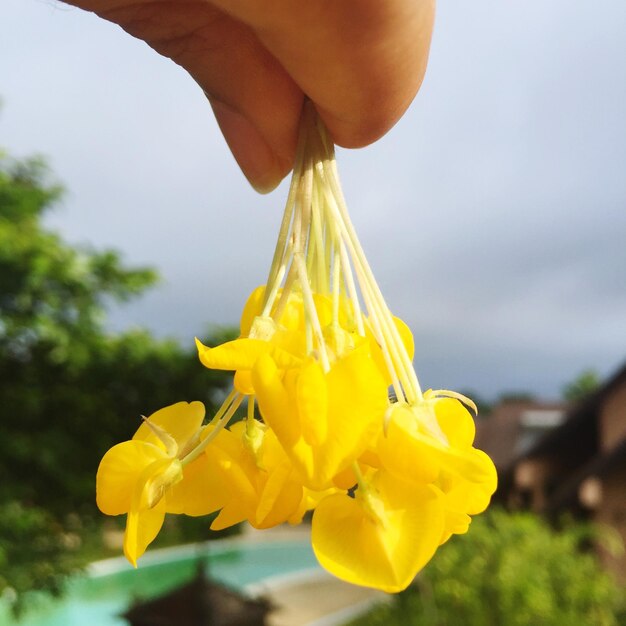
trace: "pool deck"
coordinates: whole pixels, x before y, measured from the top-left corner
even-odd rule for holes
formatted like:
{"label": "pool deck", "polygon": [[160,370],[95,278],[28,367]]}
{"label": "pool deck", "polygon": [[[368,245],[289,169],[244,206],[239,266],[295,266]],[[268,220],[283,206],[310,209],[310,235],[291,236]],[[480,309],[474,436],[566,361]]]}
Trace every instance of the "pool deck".
{"label": "pool deck", "polygon": [[[365,612],[376,603],[384,602],[388,599],[388,595],[378,591],[349,584],[338,579],[319,567],[291,575],[274,577],[252,586],[247,590],[253,595],[262,595],[268,598],[276,608],[268,617],[268,626],[338,626]],[[311,529],[303,525],[295,528],[281,527],[268,531],[245,531],[246,539],[263,541],[270,533],[273,539],[293,539],[297,536],[307,540]]]}
{"label": "pool deck", "polygon": [[336,579],[329,574],[324,573],[316,579],[289,585],[279,589],[268,595],[276,606],[276,610],[269,615],[268,626],[331,626],[344,624],[352,618],[365,612],[376,603],[384,600],[385,596],[379,592],[349,584]]}

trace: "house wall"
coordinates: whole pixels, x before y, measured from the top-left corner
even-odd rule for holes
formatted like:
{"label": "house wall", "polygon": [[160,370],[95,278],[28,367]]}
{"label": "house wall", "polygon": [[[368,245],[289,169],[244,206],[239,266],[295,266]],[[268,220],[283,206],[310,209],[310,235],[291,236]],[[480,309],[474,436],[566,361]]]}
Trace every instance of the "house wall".
{"label": "house wall", "polygon": [[602,450],[609,450],[620,443],[626,436],[626,382],[615,389],[604,401],[600,413],[600,444]]}
{"label": "house wall", "polygon": [[[594,521],[609,526],[617,532],[624,546],[626,546],[626,499],[624,495],[626,491],[626,460],[602,478],[602,500],[595,512]],[[621,583],[626,584],[626,554],[611,554],[611,551],[600,545],[598,551],[603,564],[616,574]]]}
{"label": "house wall", "polygon": [[509,505],[515,508],[528,508],[535,512],[542,512],[547,502],[547,484],[549,479],[559,468],[554,459],[546,458],[536,458],[534,459],[524,459],[517,464],[514,471],[514,486],[509,499]]}
{"label": "house wall", "polygon": [[[602,477],[602,501],[595,514],[595,521],[609,526],[617,532],[626,548],[626,461],[624,460]],[[605,399],[599,412],[600,428],[600,446],[603,451],[609,451],[621,443],[626,437],[626,381],[619,385]],[[620,582],[626,583],[626,553],[619,555],[615,555],[601,545],[598,550],[604,564],[617,575]]]}

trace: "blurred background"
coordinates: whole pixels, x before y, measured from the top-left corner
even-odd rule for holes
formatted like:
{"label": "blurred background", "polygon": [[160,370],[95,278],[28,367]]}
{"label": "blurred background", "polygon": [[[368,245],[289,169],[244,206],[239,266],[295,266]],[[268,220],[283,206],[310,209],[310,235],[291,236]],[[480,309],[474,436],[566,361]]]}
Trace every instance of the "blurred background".
{"label": "blurred background", "polygon": [[[572,4],[564,0],[515,2],[441,2],[423,90],[399,124],[384,139],[361,151],[338,150],[339,168],[356,227],[390,308],[415,332],[417,374],[426,387],[458,389],[479,399],[478,445],[493,455],[501,475],[497,500],[506,507],[532,510],[554,521],[566,512],[582,522],[597,521],[626,538],[626,145],[626,3],[616,0]],[[65,573],[109,553],[93,498],[94,471],[104,450],[135,432],[138,416],[175,401],[201,399],[211,406],[220,396],[225,381],[197,365],[192,337],[217,340],[232,332],[247,294],[265,279],[286,194],[286,183],[266,197],[249,189],[222,139],[202,92],[181,69],[110,24],[81,11],[49,0],[3,0],[0,9],[0,424],[0,587],[12,605],[31,587],[59,590]],[[206,537],[206,524],[172,525],[165,544]],[[604,566],[624,579],[626,563],[614,548],[597,550]]]}

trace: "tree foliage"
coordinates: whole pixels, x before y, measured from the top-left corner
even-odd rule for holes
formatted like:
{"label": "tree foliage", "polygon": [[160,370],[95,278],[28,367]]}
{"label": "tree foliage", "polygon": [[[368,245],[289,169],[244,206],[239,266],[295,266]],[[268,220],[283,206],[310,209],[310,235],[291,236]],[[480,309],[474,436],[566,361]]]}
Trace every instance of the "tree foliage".
{"label": "tree foliage", "polygon": [[621,590],[609,575],[601,569],[593,554],[584,549],[598,532],[588,526],[569,524],[557,532],[536,516],[528,513],[511,514],[497,509],[475,519],[467,536],[455,537],[445,545],[419,576],[414,585],[388,605],[377,608],[370,614],[354,622],[351,626],[536,626],[561,626],[565,624],[580,626],[617,626],[625,615],[619,609],[624,606]]}
{"label": "tree foliage", "polygon": [[536,396],[532,392],[521,390],[517,391],[508,391],[500,394],[498,398],[498,403],[521,403],[532,402],[536,401]]}
{"label": "tree foliage", "polygon": [[598,389],[601,384],[601,380],[597,372],[592,369],[587,369],[572,381],[565,385],[563,389],[563,398],[569,402],[574,403],[580,402],[588,397]]}
{"label": "tree foliage", "polygon": [[179,400],[203,400],[210,411],[226,379],[200,366],[193,345],[184,348],[174,341],[155,340],[146,330],[112,335],[104,329],[106,306],[113,301],[126,301],[143,293],[158,278],[151,268],[126,268],[116,252],[73,247],[42,225],[42,218],[61,196],[61,188],[51,182],[42,160],[15,161],[3,156],[0,160],[0,421],[2,428],[0,447],[0,562],[2,566],[0,592],[9,588],[18,596],[24,590],[42,587],[56,592],[64,574],[73,569],[78,559],[72,557],[67,533],[79,537],[85,522],[99,517],[94,501],[96,468],[104,452],[115,443],[130,438],[140,423],[140,417]]}
{"label": "tree foliage", "polygon": [[79,530],[81,525],[80,519],[74,515],[68,515],[64,525],[45,509],[25,505],[15,500],[0,503],[0,587],[4,597],[11,601],[15,613],[19,613],[24,604],[22,594],[25,590],[42,589],[56,595],[61,593],[66,576],[81,566],[82,560],[78,551],[80,540]]}
{"label": "tree foliage", "polygon": [[75,362],[85,358],[93,341],[101,338],[106,299],[123,301],[139,294],[156,281],[154,270],[143,268],[130,270],[123,267],[117,254],[109,250],[102,252],[77,249],[66,244],[58,235],[43,228],[41,222],[43,216],[61,196],[61,187],[48,182],[48,172],[39,158],[16,162],[5,157],[0,165],[0,348],[7,356],[24,361],[41,358],[59,363]]}

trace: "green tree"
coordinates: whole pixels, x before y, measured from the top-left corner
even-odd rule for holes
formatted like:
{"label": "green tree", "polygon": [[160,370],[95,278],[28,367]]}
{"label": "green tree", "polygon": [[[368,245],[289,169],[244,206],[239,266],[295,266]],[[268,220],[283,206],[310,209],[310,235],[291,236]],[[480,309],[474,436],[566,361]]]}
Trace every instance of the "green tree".
{"label": "green tree", "polygon": [[598,538],[598,531],[588,526],[568,524],[556,532],[539,518],[529,513],[512,514],[495,509],[473,520],[468,535],[453,538],[443,546],[409,589],[396,597],[390,605],[377,608],[370,614],[354,622],[350,626],[534,626],[539,624],[543,626],[618,626],[624,616],[622,591],[610,576],[603,571],[592,553],[585,549],[593,537]]}
{"label": "green tree", "polygon": [[101,518],[95,506],[95,474],[100,458],[109,447],[131,437],[140,423],[140,417],[179,400],[203,400],[210,412],[227,379],[200,366],[192,344],[184,348],[174,341],[158,341],[145,330],[113,335],[104,330],[106,306],[113,301],[126,301],[139,295],[156,282],[157,274],[150,268],[125,268],[116,252],[74,248],[42,225],[42,218],[61,197],[61,187],[50,182],[50,176],[41,159],[17,161],[4,157],[0,159],[0,422],[3,428],[0,443],[0,592],[8,588],[19,599],[23,591],[36,587],[58,592],[63,576],[81,560],[72,549],[80,544],[82,531]]}
{"label": "green tree", "polygon": [[564,399],[572,403],[580,402],[585,399],[597,390],[601,386],[601,381],[597,371],[590,369],[582,371],[580,375],[569,383],[564,386],[562,394]]}
{"label": "green tree", "polygon": [[153,270],[144,268],[130,270],[123,267],[117,254],[111,251],[97,252],[73,248],[65,243],[58,235],[43,228],[41,222],[43,216],[61,196],[62,188],[49,182],[49,175],[42,159],[15,161],[4,157],[0,162],[0,347],[7,356],[26,362],[36,357],[59,363],[83,363],[93,341],[101,338],[105,303],[109,300],[125,301],[141,293],[155,282],[157,277]]}

